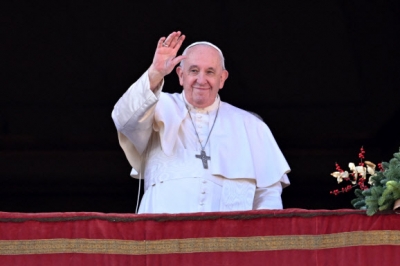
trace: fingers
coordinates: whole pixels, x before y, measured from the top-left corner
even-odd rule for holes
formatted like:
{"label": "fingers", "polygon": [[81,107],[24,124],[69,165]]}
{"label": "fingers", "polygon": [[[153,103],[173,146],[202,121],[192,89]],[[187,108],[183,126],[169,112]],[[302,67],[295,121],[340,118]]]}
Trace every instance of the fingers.
{"label": "fingers", "polygon": [[181,35],[181,32],[179,31],[175,32],[172,32],[169,36],[165,38],[165,37],[160,38],[160,39],[157,46],[158,48],[163,47],[169,47],[173,49],[178,48],[176,49],[177,51],[180,47],[182,43],[185,38],[185,35]]}
{"label": "fingers", "polygon": [[166,37],[161,37],[157,44],[157,48],[154,55],[153,62],[150,68],[159,75],[165,76],[169,74],[177,64],[183,60],[187,56],[177,56],[177,53],[181,46],[185,38],[185,35],[182,35],[180,31],[176,31],[178,32],[173,32]]}
{"label": "fingers", "polygon": [[174,40],[178,37],[179,38],[180,33],[179,31],[177,32],[173,32],[165,39],[163,44],[165,45],[163,46],[167,46],[172,48],[174,47],[173,44]]}
{"label": "fingers", "polygon": [[[185,38],[185,35],[181,35],[181,33],[179,30],[175,35],[171,37],[171,42],[169,44],[170,47],[175,49],[177,45],[177,44],[182,43],[184,38]],[[177,48],[181,47],[180,46],[179,44]]]}
{"label": "fingers", "polygon": [[177,50],[179,50],[182,44],[185,39],[186,36],[185,35],[181,35],[180,37],[176,39],[176,43],[174,44],[174,48]]}
{"label": "fingers", "polygon": [[177,57],[173,59],[171,63],[174,65],[172,66],[175,66],[181,62],[181,61],[187,57],[187,56],[180,55],[182,56],[177,56]]}
{"label": "fingers", "polygon": [[166,38],[165,37],[161,37],[163,38],[160,38],[158,42],[157,47],[158,48],[162,47],[164,42]]}

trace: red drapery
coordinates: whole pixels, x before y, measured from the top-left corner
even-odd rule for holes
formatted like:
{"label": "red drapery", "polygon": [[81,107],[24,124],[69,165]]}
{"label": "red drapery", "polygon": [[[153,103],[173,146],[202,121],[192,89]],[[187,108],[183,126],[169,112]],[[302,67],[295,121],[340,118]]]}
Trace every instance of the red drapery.
{"label": "red drapery", "polygon": [[320,265],[400,265],[400,215],[393,212],[381,213],[371,217],[365,215],[365,212],[357,210],[315,210],[285,209],[241,212],[162,215],[109,214],[97,213],[44,213],[34,214],[12,213],[0,213],[0,265],[147,265]]}

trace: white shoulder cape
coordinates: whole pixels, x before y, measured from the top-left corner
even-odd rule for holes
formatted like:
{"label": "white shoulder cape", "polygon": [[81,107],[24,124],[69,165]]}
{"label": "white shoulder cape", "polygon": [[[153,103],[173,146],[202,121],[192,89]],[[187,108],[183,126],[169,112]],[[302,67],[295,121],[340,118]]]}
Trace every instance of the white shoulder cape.
{"label": "white shoulder cape", "polygon": [[[271,132],[267,125],[258,118],[248,112],[221,101],[219,113],[212,133],[210,137],[210,151],[211,161],[209,161],[209,166],[213,175],[220,175],[230,179],[247,178],[256,180],[257,187],[267,187],[281,180],[283,186],[290,184],[286,175],[290,169]],[[155,106],[154,129],[159,130],[162,149],[168,156],[172,154],[178,136],[178,132],[183,120],[188,112],[180,94],[171,94],[161,92],[159,100]],[[132,167],[139,173],[141,165],[143,147],[139,153],[132,143],[138,140],[130,140],[124,135],[119,133],[120,143]]]}

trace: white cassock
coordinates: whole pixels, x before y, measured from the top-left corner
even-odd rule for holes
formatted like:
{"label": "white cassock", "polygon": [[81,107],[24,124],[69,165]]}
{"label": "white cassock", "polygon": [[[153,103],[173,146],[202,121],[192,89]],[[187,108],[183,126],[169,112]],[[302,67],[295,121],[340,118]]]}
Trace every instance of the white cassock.
{"label": "white cassock", "polygon": [[[146,71],[139,80],[134,83],[116,104],[112,113],[112,117],[117,128],[120,143],[132,167],[131,176],[145,179],[145,191],[138,213],[180,213],[247,210],[256,209],[282,209],[282,202],[281,198],[282,188],[290,184],[287,174],[290,169],[267,125],[254,115],[221,101],[218,97],[211,106],[204,108],[196,108],[187,103],[183,94],[172,94],[160,92],[164,84],[154,93],[150,90],[148,74]],[[211,159],[207,161],[208,169],[204,169],[202,160],[196,157],[201,151],[200,139],[206,153]]]}

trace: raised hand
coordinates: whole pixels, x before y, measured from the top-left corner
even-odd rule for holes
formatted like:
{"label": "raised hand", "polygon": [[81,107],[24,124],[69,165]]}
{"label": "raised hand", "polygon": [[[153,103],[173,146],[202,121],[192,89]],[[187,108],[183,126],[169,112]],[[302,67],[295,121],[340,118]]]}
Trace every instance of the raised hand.
{"label": "raised hand", "polygon": [[162,37],[158,42],[152,64],[150,67],[148,72],[149,76],[151,89],[154,90],[159,84],[166,75],[170,74],[176,65],[187,56],[177,56],[177,53],[181,46],[186,36],[181,34],[180,30],[176,32],[172,32],[168,37]]}

